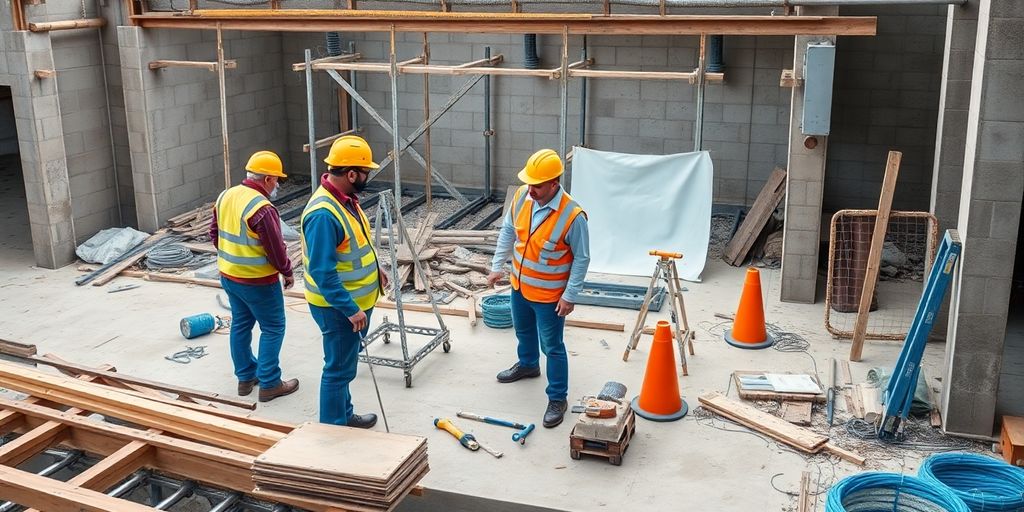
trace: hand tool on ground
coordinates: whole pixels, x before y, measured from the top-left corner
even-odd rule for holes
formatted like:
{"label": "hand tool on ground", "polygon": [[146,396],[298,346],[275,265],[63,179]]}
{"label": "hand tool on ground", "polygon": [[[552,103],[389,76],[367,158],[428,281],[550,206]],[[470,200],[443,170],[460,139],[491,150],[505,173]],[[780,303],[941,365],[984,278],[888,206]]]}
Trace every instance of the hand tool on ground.
{"label": "hand tool on ground", "polygon": [[500,458],[503,456],[503,452],[497,451],[490,448],[484,444],[477,440],[477,442],[482,450],[483,450],[496,458]]}
{"label": "hand tool on ground", "polygon": [[512,437],[513,441],[518,442],[522,445],[525,445],[526,437],[536,428],[533,423],[526,425],[516,422],[489,417],[467,412],[460,411],[456,415],[461,418],[497,425],[508,427],[519,430],[518,432],[514,433]]}
{"label": "hand tool on ground", "polygon": [[175,353],[170,356],[165,356],[165,359],[171,361],[182,364],[188,364],[194,359],[198,359],[204,357],[209,354],[206,351],[206,346],[200,346],[196,347],[188,347],[184,350]]}
{"label": "hand tool on ground", "polygon": [[623,354],[623,361],[627,361],[631,351],[636,349],[644,329],[644,324],[648,314],[655,289],[661,279],[665,282],[671,306],[670,313],[673,325],[673,336],[678,345],[683,377],[688,375],[687,356],[687,348],[690,355],[694,355],[693,339],[696,333],[690,329],[687,318],[675,260],[683,257],[682,253],[676,253],[657,250],[652,250],[648,253],[653,256],[657,256],[656,267],[646,293],[635,325]]}
{"label": "hand tool on ground", "polygon": [[107,290],[107,293],[114,293],[134,289],[141,287],[139,284],[127,284],[113,288]]}
{"label": "hand tool on ground", "polygon": [[834,358],[829,358],[827,365],[828,365],[828,376],[827,380],[828,384],[826,395],[827,404],[826,405],[827,419],[830,426],[833,425],[834,419],[835,384],[835,366],[836,362]]}
{"label": "hand tool on ground", "polygon": [[366,353],[367,359],[367,364],[369,368],[371,376],[374,386],[385,427],[387,433],[390,433],[385,411],[383,405],[377,381],[376,382],[373,366],[370,362],[370,357],[368,351],[368,346],[364,338],[360,337],[360,342],[362,346],[362,350]]}
{"label": "hand tool on ground", "polygon": [[595,418],[610,418],[616,416],[616,403],[611,401],[601,400],[591,397],[584,397],[582,405],[577,405],[572,407],[572,413],[582,413]]}
{"label": "hand tool on ground", "polygon": [[435,418],[434,423],[435,427],[446,431],[454,437],[465,447],[470,450],[475,451],[479,449],[480,445],[472,434],[466,434],[453,424],[449,418]]}

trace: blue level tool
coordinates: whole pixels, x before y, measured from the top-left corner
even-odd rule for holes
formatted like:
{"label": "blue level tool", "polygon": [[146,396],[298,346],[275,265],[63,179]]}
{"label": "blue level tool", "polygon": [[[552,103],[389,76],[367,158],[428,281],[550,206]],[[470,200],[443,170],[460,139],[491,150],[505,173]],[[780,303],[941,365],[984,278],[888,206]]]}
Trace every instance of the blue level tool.
{"label": "blue level tool", "polygon": [[912,323],[894,370],[883,397],[884,411],[878,436],[882,439],[895,439],[901,424],[908,417],[920,371],[920,365],[926,343],[952,277],[953,272],[960,255],[962,246],[957,230],[947,230],[941,243]]}

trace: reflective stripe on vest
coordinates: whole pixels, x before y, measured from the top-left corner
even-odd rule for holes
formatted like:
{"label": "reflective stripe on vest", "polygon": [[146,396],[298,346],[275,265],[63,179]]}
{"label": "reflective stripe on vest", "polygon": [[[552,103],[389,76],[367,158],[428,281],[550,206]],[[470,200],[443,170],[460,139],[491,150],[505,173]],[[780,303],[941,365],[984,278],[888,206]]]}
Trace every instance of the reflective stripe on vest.
{"label": "reflective stripe on vest", "polygon": [[[340,204],[322,185],[313,195],[303,211],[301,223],[304,225],[307,216],[315,211],[323,209],[329,211],[341,226],[345,233],[345,240],[337,247],[332,247],[336,262],[335,268],[344,288],[348,291],[361,310],[366,311],[374,306],[379,296],[380,288],[378,268],[376,255],[368,237],[370,232],[369,222],[361,208],[357,208],[358,218]],[[331,307],[310,273],[306,272],[304,276],[306,298],[309,303],[322,307]],[[310,242],[303,233],[303,263],[308,268],[310,250],[329,250],[322,247],[310,247]]]}
{"label": "reflective stripe on vest", "polygon": [[261,192],[244,185],[238,185],[221,193],[215,204],[218,228],[218,269],[225,275],[238,278],[261,278],[276,274],[277,270],[270,264],[265,250],[257,234],[248,227],[248,220],[261,208],[271,204]]}
{"label": "reflective stripe on vest", "polygon": [[515,249],[513,253],[513,271],[510,278],[513,287],[521,292],[526,299],[536,302],[552,303],[558,301],[568,281],[573,259],[571,248],[565,243],[565,236],[574,219],[579,215],[584,213],[578,204],[563,190],[560,205],[534,229],[532,225],[533,213],[533,201],[528,196],[527,187],[523,186],[517,191],[511,212],[516,233]]}

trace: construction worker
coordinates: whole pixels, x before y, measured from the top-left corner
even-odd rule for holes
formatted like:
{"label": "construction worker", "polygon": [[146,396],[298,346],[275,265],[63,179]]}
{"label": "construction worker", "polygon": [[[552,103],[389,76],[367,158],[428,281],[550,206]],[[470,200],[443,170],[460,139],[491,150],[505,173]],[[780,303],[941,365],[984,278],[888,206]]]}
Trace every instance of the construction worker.
{"label": "construction worker", "polygon": [[366,335],[373,308],[387,282],[386,274],[379,272],[376,254],[371,242],[369,221],[358,203],[357,193],[365,189],[371,170],[378,168],[368,143],[358,136],[344,136],[334,142],[326,159],[328,170],[321,178],[321,185],[311,197],[302,214],[303,259],[306,270],[304,277],[305,293],[311,313],[323,335],[324,363],[320,392],[320,422],[362,428],[372,428],[378,418],[374,413],[354,414],[349,387],[350,382],[355,378],[362,338]]}
{"label": "construction worker", "polygon": [[[285,319],[283,293],[279,275],[283,277],[285,290],[294,284],[292,268],[282,236],[280,216],[270,200],[276,197],[279,188],[278,179],[286,177],[280,157],[271,151],[258,151],[251,156],[246,166],[247,176],[243,182],[222,192],[216,201],[210,229],[210,238],[217,248],[222,287],[227,294],[231,308],[230,351],[238,384],[238,395],[247,397],[259,383],[258,401],[266,402],[295,392],[300,384],[297,378],[282,382],[279,358],[285,331]],[[261,328],[258,357],[252,354],[252,329],[257,322]]]}
{"label": "construction worker", "polygon": [[518,189],[500,230],[488,282],[492,286],[504,276],[503,265],[512,255],[511,290],[511,312],[518,343],[518,361],[510,368],[497,374],[497,380],[503,384],[540,376],[540,351],[547,359],[547,389],[548,403],[542,424],[549,429],[560,424],[567,408],[568,376],[568,362],[563,336],[565,317],[572,312],[589,266],[589,236],[586,216],[582,209],[559,185],[564,165],[555,150],[543,149],[531,155],[518,177],[525,184]]}

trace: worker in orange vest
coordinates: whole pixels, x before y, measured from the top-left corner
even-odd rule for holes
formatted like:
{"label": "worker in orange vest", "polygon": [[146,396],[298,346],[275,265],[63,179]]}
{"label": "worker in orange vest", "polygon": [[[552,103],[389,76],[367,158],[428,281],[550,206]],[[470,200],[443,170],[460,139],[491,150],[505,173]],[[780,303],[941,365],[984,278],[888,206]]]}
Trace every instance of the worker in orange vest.
{"label": "worker in orange vest", "polygon": [[488,282],[492,286],[504,276],[504,264],[512,255],[511,290],[511,311],[518,344],[518,361],[510,368],[499,373],[496,379],[503,384],[540,376],[540,351],[547,358],[548,402],[542,425],[550,429],[560,424],[567,408],[568,376],[568,360],[563,338],[565,317],[572,312],[589,266],[589,236],[586,213],[559,185],[564,166],[557,153],[545,148],[532,155],[518,176],[524,184],[516,192],[499,234]]}

